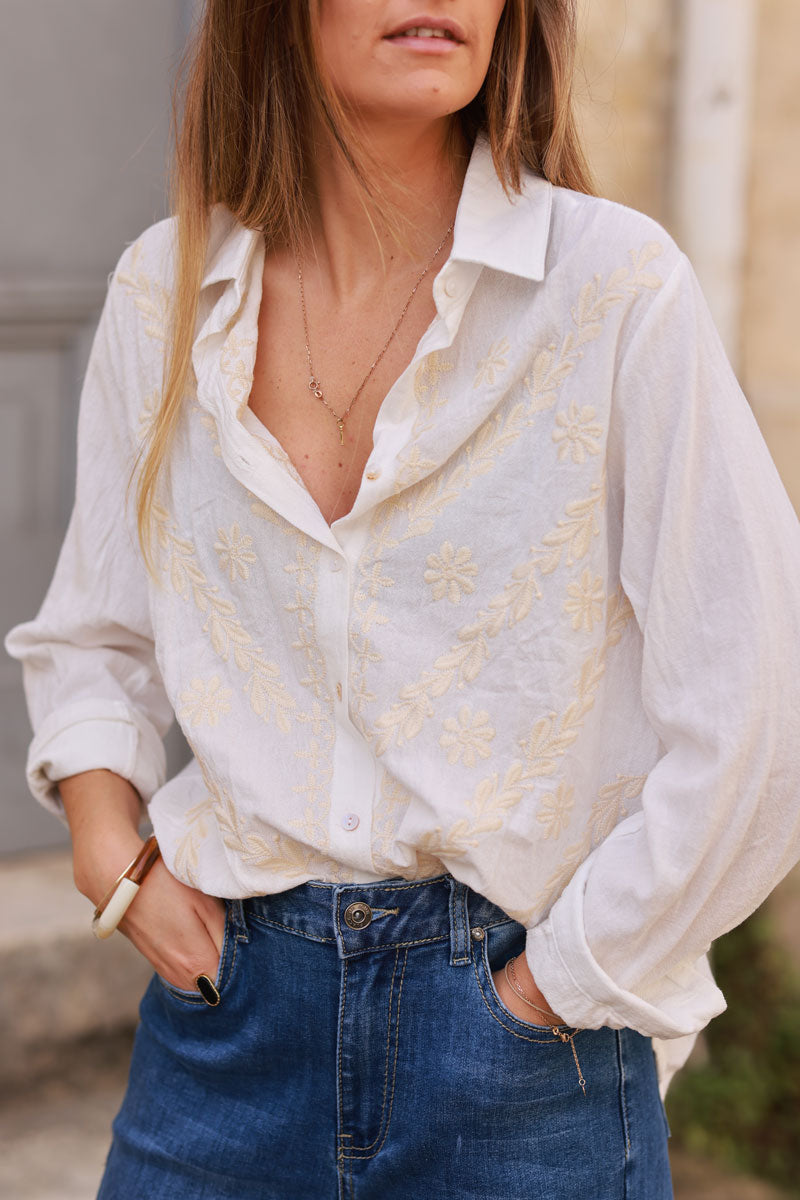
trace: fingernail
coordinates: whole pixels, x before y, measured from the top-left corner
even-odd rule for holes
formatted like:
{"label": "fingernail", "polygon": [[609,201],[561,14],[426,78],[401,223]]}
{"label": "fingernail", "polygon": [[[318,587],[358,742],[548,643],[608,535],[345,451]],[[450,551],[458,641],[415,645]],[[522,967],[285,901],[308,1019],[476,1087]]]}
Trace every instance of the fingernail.
{"label": "fingernail", "polygon": [[195,985],[207,1005],[213,1007],[218,1006],[221,998],[218,990],[212,979],[207,974],[199,974],[195,979]]}

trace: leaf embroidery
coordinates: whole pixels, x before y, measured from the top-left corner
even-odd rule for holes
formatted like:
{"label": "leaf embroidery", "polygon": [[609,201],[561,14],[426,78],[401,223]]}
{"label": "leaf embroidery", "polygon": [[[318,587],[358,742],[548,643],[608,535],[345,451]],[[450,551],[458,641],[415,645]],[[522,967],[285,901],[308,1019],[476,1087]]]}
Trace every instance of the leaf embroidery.
{"label": "leaf embroidery", "polygon": [[171,296],[162,283],[150,277],[140,266],[142,251],[140,242],[133,247],[130,262],[130,270],[117,273],[117,280],[134,300],[135,307],[144,319],[144,329],[147,336],[161,342],[165,342],[168,325]]}
{"label": "leaf embroidery", "polygon": [[605,476],[594,485],[590,498],[566,505],[566,516],[543,540],[543,547],[533,549],[527,562],[516,567],[504,589],[490,601],[488,607],[479,611],[473,621],[459,630],[457,642],[435,660],[432,668],[424,671],[416,682],[403,687],[396,702],[374,722],[374,729],[367,736],[373,736],[376,755],[381,756],[393,744],[402,745],[415,737],[435,711],[433,701],[444,695],[454,685],[460,687],[473,683],[490,659],[489,641],[524,620],[531,611],[534,601],[542,598],[538,577],[554,573],[565,553],[568,565],[587,554],[592,539],[599,531],[595,510],[605,502]]}
{"label": "leaf embroidery", "polygon": [[253,640],[238,618],[235,605],[220,594],[217,585],[211,585],[197,563],[195,549],[191,542],[179,536],[170,525],[169,514],[158,504],[153,509],[159,546],[166,556],[165,568],[175,593],[193,600],[196,607],[206,618],[202,628],[208,635],[213,649],[224,662],[233,661],[238,668],[247,674],[245,689],[253,711],[268,723],[274,717],[276,725],[282,732],[289,732],[295,701],[286,690],[277,665],[266,658],[261,648],[253,645]]}
{"label": "leaf embroidery", "polygon": [[[468,815],[456,820],[445,833],[439,825],[424,838],[424,849],[445,859],[462,856],[479,843],[480,838],[501,828],[507,812],[516,806],[540,776],[554,774],[557,761],[574,741],[586,715],[594,704],[610,648],[617,644],[632,613],[627,597],[620,591],[609,602],[605,641],[585,660],[576,683],[577,698],[569,703],[562,714],[552,714],[535,722],[531,737],[523,746],[525,761],[512,761],[501,778],[497,772],[480,782],[471,798],[465,801]],[[547,731],[547,738],[543,745],[540,733]]]}

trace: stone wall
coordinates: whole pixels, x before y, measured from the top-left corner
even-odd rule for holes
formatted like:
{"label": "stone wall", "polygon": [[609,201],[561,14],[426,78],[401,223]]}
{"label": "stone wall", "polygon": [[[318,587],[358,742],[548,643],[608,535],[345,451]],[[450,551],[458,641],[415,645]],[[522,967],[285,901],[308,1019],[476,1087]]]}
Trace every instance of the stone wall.
{"label": "stone wall", "polygon": [[667,181],[675,31],[674,0],[583,0],[580,9],[580,46],[576,87],[579,119],[600,194],[648,213],[663,223],[667,223]]}
{"label": "stone wall", "polygon": [[[800,6],[796,0],[755,0],[750,116],[745,252],[741,274],[742,314],[735,353],[740,379],[796,508],[800,511],[800,338],[797,328],[800,281],[800,97],[795,50],[800,43]],[[677,169],[674,121],[679,19],[692,0],[585,0],[581,6],[581,57],[577,88],[581,122],[600,193],[651,214],[681,239],[671,201],[671,173]]]}
{"label": "stone wall", "polygon": [[800,512],[800,263],[800,78],[796,54],[800,41],[800,4],[795,0],[760,0],[756,50],[756,77],[752,121],[748,251],[745,266],[742,372],[744,386],[796,508]]}

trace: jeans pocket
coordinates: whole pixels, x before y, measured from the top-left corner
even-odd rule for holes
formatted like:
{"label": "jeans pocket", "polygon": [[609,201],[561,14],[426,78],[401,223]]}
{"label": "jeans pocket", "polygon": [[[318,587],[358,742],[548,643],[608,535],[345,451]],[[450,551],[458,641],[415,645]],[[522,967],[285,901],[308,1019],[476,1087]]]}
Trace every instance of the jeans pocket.
{"label": "jeans pocket", "polygon": [[[226,901],[226,917],[221,950],[214,983],[221,1000],[232,981],[234,970],[239,953],[239,941],[234,926],[232,902]],[[182,989],[168,982],[161,975],[155,975],[164,992],[179,1002],[191,1007],[205,1008],[212,1007],[203,997],[198,989]]]}
{"label": "jeans pocket", "polygon": [[499,996],[491,973],[503,968],[508,959],[524,952],[526,933],[524,926],[512,920],[483,929],[484,935],[480,942],[480,952],[476,955],[475,970],[477,985],[485,1005],[507,1030],[519,1036],[533,1035],[534,1039],[550,1043],[554,1042],[553,1026],[523,1019],[512,1013]]}

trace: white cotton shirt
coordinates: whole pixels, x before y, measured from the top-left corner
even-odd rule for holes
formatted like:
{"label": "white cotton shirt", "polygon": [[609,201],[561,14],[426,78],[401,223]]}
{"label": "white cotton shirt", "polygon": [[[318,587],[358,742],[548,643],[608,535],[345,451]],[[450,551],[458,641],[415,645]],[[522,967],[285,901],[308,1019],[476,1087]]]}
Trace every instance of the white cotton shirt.
{"label": "white cotton shirt", "polygon": [[[57,811],[59,778],[100,767],[129,779],[145,801],[166,862],[177,877],[216,896],[237,897],[281,891],[313,878],[343,882],[452,873],[526,926],[528,963],[554,1010],[577,1027],[628,1026],[657,1039],[664,1081],[700,1029],[725,1006],[704,959],[712,939],[744,919],[800,856],[800,537],[796,518],[718,339],[690,266],[663,229],[639,213],[527,177],[522,197],[507,199],[481,140],[472,156],[457,214],[453,250],[432,286],[437,315],[379,409],[372,451],[352,511],[329,527],[284,452],[247,407],[255,356],[264,251],[262,237],[215,209],[193,358],[195,374],[156,511],[157,581],[145,574],[126,491],[134,458],[158,404],[173,270],[174,224],[160,222],[124,253],[110,284],[81,399],[77,501],[54,579],[38,617],[9,634],[8,651],[22,660],[35,735],[27,769],[33,795]],[[195,755],[187,768],[166,783],[162,739],[174,711]]]}

